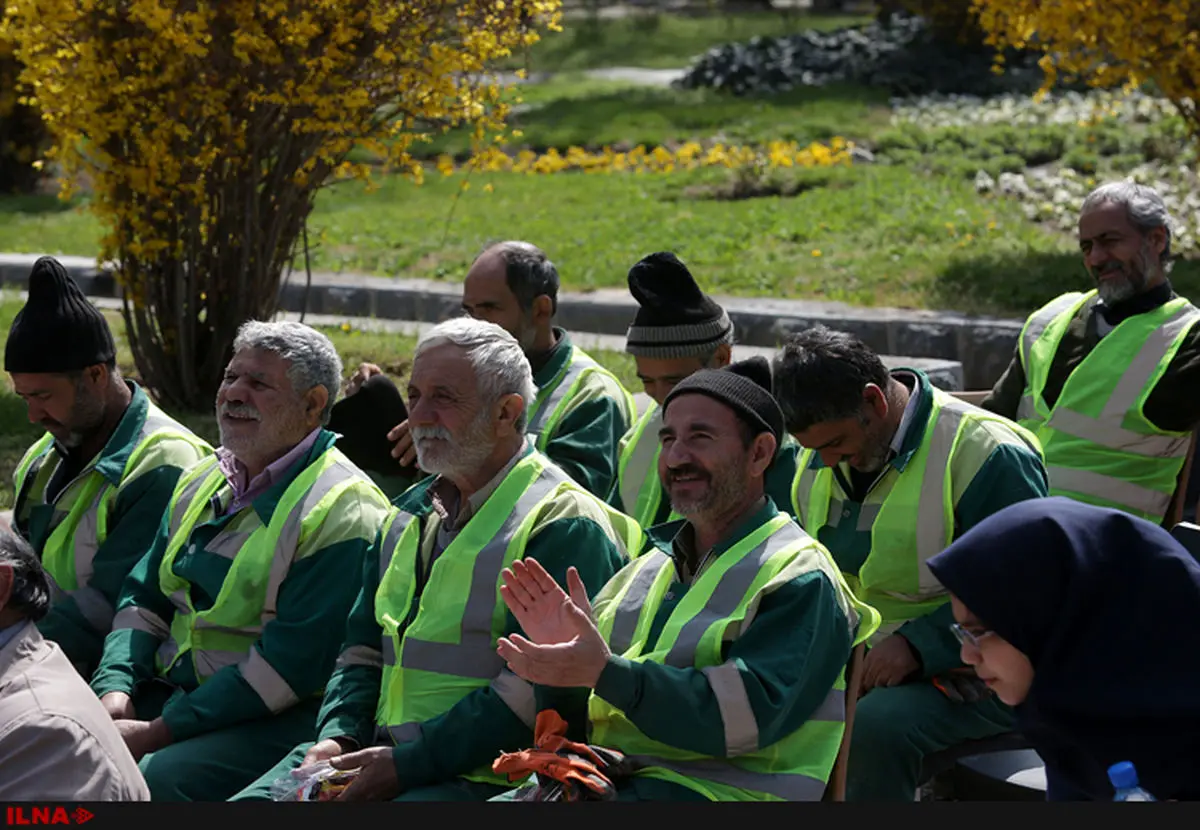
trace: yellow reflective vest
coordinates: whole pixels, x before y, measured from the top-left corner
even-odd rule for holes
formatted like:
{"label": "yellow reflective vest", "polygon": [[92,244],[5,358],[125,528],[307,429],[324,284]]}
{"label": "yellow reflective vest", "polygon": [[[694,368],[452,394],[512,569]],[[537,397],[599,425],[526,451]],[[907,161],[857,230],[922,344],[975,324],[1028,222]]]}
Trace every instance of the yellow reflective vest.
{"label": "yellow reflective vest", "polygon": [[668,746],[645,735],[621,711],[593,693],[589,705],[593,744],[616,748],[643,766],[636,774],[675,782],[716,801],[818,801],[823,795],[844,734],[845,676],[841,672],[823,704],[800,729],[769,746],[758,748],[753,713],[735,703],[746,695],[736,664],[722,661],[722,643],[751,617],[762,595],[778,584],[814,570],[822,571],[838,589],[839,601],[857,645],[869,636],[880,623],[876,611],[856,601],[827,551],[781,511],[746,536],[702,571],[667,621],[651,651],[648,641],[650,630],[676,575],[673,560],[660,550],[647,551],[602,589],[606,599],[596,621],[614,654],[633,660],[701,669],[722,702],[729,757],[716,758]]}
{"label": "yellow reflective vest", "polygon": [[1128,318],[1107,333],[1070,374],[1052,409],[1043,398],[1049,369],[1060,342],[1075,315],[1097,292],[1093,292],[1063,294],[1029,317],[1021,333],[1018,350],[1027,383],[1017,413],[1018,422],[1038,436],[1045,453],[1051,495],[1064,496],[1092,504],[1120,509],[1158,524],[1163,520],[1188,451],[1191,432],[1164,432],[1146,418],[1142,408],[1193,326],[1200,320],[1200,309],[1178,297],[1151,311]]}

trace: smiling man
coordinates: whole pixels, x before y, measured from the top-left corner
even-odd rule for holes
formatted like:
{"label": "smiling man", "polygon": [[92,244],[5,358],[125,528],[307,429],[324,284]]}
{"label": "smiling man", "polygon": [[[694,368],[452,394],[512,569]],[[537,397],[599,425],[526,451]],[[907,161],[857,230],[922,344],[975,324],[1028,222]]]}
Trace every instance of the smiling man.
{"label": "smiling man", "polygon": [[[685,517],[650,530],[651,547],[605,585],[592,606],[575,573],[551,580],[535,565],[518,564],[505,573],[504,599],[525,630],[525,638],[505,637],[498,650],[516,675],[545,686],[592,689],[589,743],[618,750],[638,762],[637,773],[615,784],[619,801],[819,801],[823,797],[844,731],[845,666],[854,643],[868,637],[879,617],[855,601],[827,551],[773,504],[763,478],[784,432],[784,416],[771,394],[770,366],[761,356],[720,369],[702,369],[680,382],[665,398],[658,472],[674,506]],[[583,716],[568,712],[568,723]]]}
{"label": "smiling man", "polygon": [[1152,189],[1128,181],[1102,184],[1085,199],[1079,217],[1078,236],[1085,267],[1097,285],[1092,291],[1064,293],[1030,316],[1021,332],[1012,362],[981,407],[1017,421],[1037,435],[1044,449],[1052,494],[1122,510],[1156,523],[1163,521],[1188,451],[1190,434],[1200,423],[1200,310],[1173,291],[1167,276],[1171,265],[1171,219],[1160,195]]}
{"label": "smiling man", "polygon": [[[670,252],[654,252],[631,267],[627,283],[640,308],[627,334],[626,351],[633,356],[645,391],[654,401],[622,439],[617,483],[608,503],[634,517],[644,529],[681,516],[665,497],[657,469],[661,446],[658,434],[662,426],[662,403],[674,386],[700,369],[725,367],[730,364],[735,330],[726,312],[700,289],[685,264]],[[783,435],[765,478],[767,492],[780,509],[791,513],[791,491],[798,445],[793,438]]]}
{"label": "smiling man", "polygon": [[948,594],[924,564],[972,526],[1012,503],[1046,496],[1046,476],[1035,437],[1012,422],[967,404],[932,386],[924,373],[914,369],[887,369],[875,353],[853,335],[816,327],[789,337],[775,361],[776,392],[791,432],[802,445],[793,504],[801,525],[828,548],[859,599],[880,611],[883,625],[873,638],[862,667],[864,697],[858,706],[850,755],[846,800],[913,800],[925,755],[965,741],[1010,731],[1014,722],[1012,710],[992,698],[958,703],[938,688],[951,688],[963,666],[949,626],[953,622]]}
{"label": "smiling man", "polygon": [[324,428],[340,384],[341,362],[328,337],[305,325],[287,322],[248,322],[241,327],[215,402],[222,440],[216,456],[193,467],[179,481],[152,546],[127,579],[92,687],[116,723],[148,782],[153,800],[225,800],[265,771],[287,750],[313,733],[322,696],[342,642],[346,617],[361,585],[362,561],[390,505],[381,491],[334,446],[336,435]]}
{"label": "smiling man", "polygon": [[15,499],[13,527],[36,551],[51,582],[52,604],[37,625],[44,638],[57,643],[86,681],[99,661],[123,580],[153,543],[155,532],[182,471],[213,452],[207,443],[159,409],[136,383],[123,379],[117,367],[114,342],[105,317],[89,302],[58,261],[44,256],[32,268],[27,302],[15,318],[5,346],[5,366],[15,391],[26,403],[29,420],[47,431],[26,453],[14,472]]}

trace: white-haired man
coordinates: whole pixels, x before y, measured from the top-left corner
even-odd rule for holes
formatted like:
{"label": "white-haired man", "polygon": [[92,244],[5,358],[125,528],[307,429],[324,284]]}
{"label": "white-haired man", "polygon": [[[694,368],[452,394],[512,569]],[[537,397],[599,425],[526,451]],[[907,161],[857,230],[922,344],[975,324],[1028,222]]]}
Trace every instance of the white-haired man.
{"label": "white-haired man", "polygon": [[[642,534],[636,523],[590,494],[526,441],[526,405],[535,395],[531,370],[517,340],[494,323],[461,318],[432,327],[418,344],[408,389],[410,425],[421,469],[434,474],[400,496],[363,568],[363,588],[346,627],[345,646],[325,697],[317,742],[302,744],[235,800],[268,798],[271,783],[298,767],[327,759],[338,769],[362,768],[340,800],[483,800],[502,792],[509,782],[490,768],[499,753],[529,745],[537,711],[549,708],[566,709],[587,701],[587,690],[539,690],[507,671],[496,650],[499,638],[521,631],[499,596],[502,571],[518,558],[536,559],[558,580],[575,567],[589,591],[597,591],[639,548]],[[572,734],[581,738],[587,724],[575,722]]]}
{"label": "white-haired man", "polygon": [[1188,450],[1190,433],[1200,424],[1200,309],[1175,294],[1167,277],[1170,266],[1170,218],[1161,196],[1151,188],[1125,181],[1103,184],[1084,199],[1077,234],[1085,266],[1097,285],[1092,291],[1064,293],[1030,316],[1021,332],[1013,360],[982,406],[1030,429],[1043,444],[1051,494],[1123,510],[1156,523],[1163,521]]}
{"label": "white-haired man", "polygon": [[154,800],[225,800],[264,772],[287,750],[313,733],[323,692],[340,648],[345,619],[360,588],[361,562],[390,507],[383,493],[334,446],[336,436],[324,427],[340,384],[341,362],[328,338],[308,326],[287,322],[248,322],[240,328],[216,401],[222,443],[216,455],[182,475],[151,550],[136,566],[122,589],[114,625],[92,684],[140,764]]}

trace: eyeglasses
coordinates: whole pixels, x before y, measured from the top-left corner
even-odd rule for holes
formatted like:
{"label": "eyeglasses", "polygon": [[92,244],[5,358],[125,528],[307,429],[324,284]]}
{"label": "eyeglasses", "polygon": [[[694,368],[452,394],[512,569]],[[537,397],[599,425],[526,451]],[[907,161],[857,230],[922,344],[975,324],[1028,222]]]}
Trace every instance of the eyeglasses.
{"label": "eyeglasses", "polygon": [[980,648],[979,641],[995,632],[986,630],[978,634],[971,632],[958,623],[954,623],[949,626],[952,632],[960,644],[965,645],[969,645],[975,648]]}

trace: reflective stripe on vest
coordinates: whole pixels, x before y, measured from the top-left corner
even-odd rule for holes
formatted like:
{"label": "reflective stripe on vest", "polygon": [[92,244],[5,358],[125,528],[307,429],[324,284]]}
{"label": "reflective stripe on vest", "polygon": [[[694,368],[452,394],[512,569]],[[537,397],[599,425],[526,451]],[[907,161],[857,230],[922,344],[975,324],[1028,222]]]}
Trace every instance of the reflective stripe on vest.
{"label": "reflective stripe on vest", "polygon": [[1088,298],[1090,294],[1071,292],[1057,297],[1031,316],[1022,330],[1019,340],[1019,355],[1027,380],[1027,389],[1019,404],[1016,420],[1019,422],[1038,417],[1039,411],[1033,397],[1027,392],[1032,371],[1039,371],[1043,376],[1040,385],[1044,385],[1044,375],[1048,370],[1048,366],[1031,367],[1029,358],[1034,346],[1052,322],[1062,314],[1070,313],[1072,317]]}
{"label": "reflective stripe on vest", "polygon": [[1052,410],[1045,404],[1044,391],[1049,368],[1062,337],[1079,309],[1095,293],[1068,295],[1034,315],[1022,338],[1022,360],[1028,376],[1019,413],[1020,423],[1037,434],[1045,450],[1051,495],[1063,495],[1096,504],[1121,509],[1148,520],[1161,521],[1169,504],[1189,448],[1190,433],[1165,432],[1148,421],[1142,412],[1146,401],[1189,330],[1200,320],[1200,310],[1179,297],[1149,312],[1125,320],[1106,335],[1069,376]]}
{"label": "reflective stripe on vest", "polygon": [[[420,733],[420,723],[445,713],[470,692],[490,685],[518,716],[532,725],[533,713],[532,687],[509,674],[495,649],[508,613],[499,592],[502,570],[523,554],[543,502],[565,489],[587,493],[541,453],[533,452],[521,459],[457,535],[432,562],[423,586],[417,584],[417,567],[421,549],[422,523],[396,510],[384,535],[381,567],[385,568],[375,598],[376,618],[384,632],[381,651],[384,668],[377,725],[398,744]],[[463,776],[471,780],[507,784],[507,778],[492,772],[489,764]],[[624,550],[627,540],[620,529],[609,528],[611,538]],[[607,515],[636,529],[632,520],[606,507]]]}
{"label": "reflective stripe on vest", "polygon": [[[954,535],[954,513],[951,462],[964,426],[968,421],[993,420],[1017,431],[1031,449],[1037,450],[1036,438],[1007,420],[962,402],[934,387],[932,407],[921,444],[900,474],[890,468],[885,474],[898,476],[885,498],[878,486],[869,493],[863,509],[871,519],[871,549],[857,576],[845,576],[858,599],[880,611],[884,624],[874,636],[875,643],[907,621],[927,613],[947,601],[949,595],[927,567],[927,561],[948,546]],[[842,505],[835,495],[832,468],[810,469],[814,451],[804,448],[798,459],[798,470],[793,493],[793,504],[802,526],[818,539],[820,529],[837,523],[842,517],[831,512],[832,505]]]}
{"label": "reflective stripe on vest", "polygon": [[[300,701],[290,686],[254,646],[265,625],[276,617],[278,593],[295,557],[306,518],[318,523],[345,488],[373,489],[336,447],[330,447],[296,476],[283,493],[268,524],[248,531],[221,530],[203,549],[233,560],[213,606],[198,613],[191,602],[190,583],[173,572],[175,558],[185,545],[196,547],[189,539],[225,478],[214,456],[197,466],[180,482],[169,509],[170,520],[169,539],[159,572],[160,590],[170,598],[177,611],[169,627],[169,636],[157,652],[157,671],[165,676],[182,656],[190,655],[198,681],[202,683],[222,668],[237,664],[244,678],[272,712],[281,712]],[[155,626],[157,621],[147,620],[143,609],[136,609],[137,617],[130,613],[123,617],[137,625]]]}
{"label": "reflective stripe on vest", "polygon": [[[80,613],[97,632],[107,634],[114,625],[114,609],[102,593],[89,585],[94,571],[95,556],[107,538],[109,515],[116,501],[118,488],[94,469],[94,462],[83,470],[59,492],[53,503],[55,513],[52,529],[42,546],[39,556],[51,584],[53,602],[71,596]],[[14,515],[25,506],[33,495],[44,502],[47,487],[62,459],[48,469],[45,462],[55,456],[53,435],[46,433],[23,458],[14,475],[15,494]],[[164,437],[177,437],[194,442],[198,440],[148,400],[147,411],[122,472],[122,481],[135,469],[156,441]]]}
{"label": "reflective stripe on vest", "polygon": [[556,376],[544,387],[538,390],[528,417],[527,435],[532,438],[537,449],[543,452],[565,412],[567,403],[572,397],[587,373],[598,372],[611,376],[623,393],[626,412],[632,413],[634,409],[632,398],[611,373],[572,344],[570,358]]}
{"label": "reflective stripe on vest", "polygon": [[667,746],[646,736],[619,710],[594,694],[590,701],[594,743],[612,747],[638,760],[645,767],[636,774],[673,780],[715,800],[820,800],[840,745],[844,725],[845,681],[841,675],[819,708],[800,729],[768,747],[759,747],[760,734],[738,666],[722,659],[722,646],[747,628],[748,611],[770,584],[781,584],[813,570],[822,570],[839,589],[839,599],[852,633],[859,624],[849,592],[828,555],[785,514],[780,513],[714,560],[698,577],[670,616],[654,644],[648,642],[649,632],[675,576],[672,560],[659,550],[645,554],[613,578],[620,583],[596,621],[614,652],[629,659],[700,669],[709,682],[721,712],[728,758],[715,758]]}
{"label": "reflective stripe on vest", "polygon": [[630,435],[629,441],[621,455],[618,466],[618,484],[623,509],[644,528],[652,526],[663,496],[663,492],[657,469],[661,446],[657,432],[661,424],[661,409],[653,402],[637,422]]}

